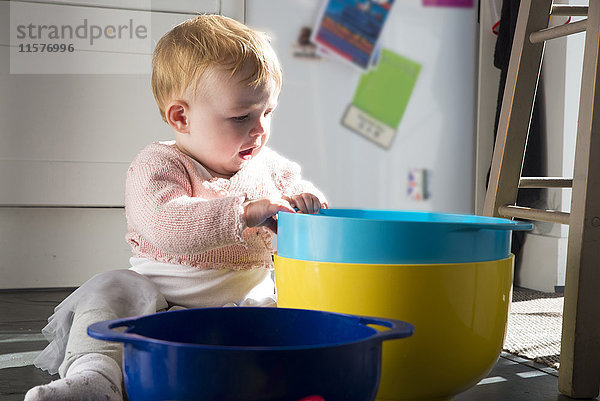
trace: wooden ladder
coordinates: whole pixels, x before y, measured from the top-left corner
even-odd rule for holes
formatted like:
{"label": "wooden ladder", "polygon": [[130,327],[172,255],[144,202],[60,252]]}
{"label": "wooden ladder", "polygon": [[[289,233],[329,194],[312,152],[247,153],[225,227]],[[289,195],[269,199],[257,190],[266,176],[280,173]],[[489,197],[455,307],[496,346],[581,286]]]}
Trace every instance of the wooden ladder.
{"label": "wooden ladder", "polygon": [[[598,396],[600,381],[600,96],[595,95],[600,89],[599,33],[600,29],[600,0],[589,0],[589,6],[552,5],[552,0],[521,0],[511,53],[487,193],[483,215],[546,221],[569,225],[563,319],[559,376],[559,392],[573,398],[593,398]],[[573,178],[520,177],[528,132],[543,54],[545,41],[586,30]],[[551,188],[572,187],[571,207],[570,212],[531,209],[515,205],[518,188]],[[587,15],[587,19],[555,27],[548,28],[550,14],[581,16]]]}

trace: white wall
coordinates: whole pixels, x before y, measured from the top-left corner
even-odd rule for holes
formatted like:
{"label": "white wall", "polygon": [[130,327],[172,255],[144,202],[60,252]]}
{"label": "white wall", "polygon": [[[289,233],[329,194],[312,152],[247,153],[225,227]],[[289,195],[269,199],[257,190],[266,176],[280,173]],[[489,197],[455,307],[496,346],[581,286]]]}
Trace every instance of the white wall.
{"label": "white wall", "polygon": [[128,259],[131,252],[124,238],[126,227],[123,208],[48,208],[38,207],[34,208],[2,207],[0,211],[0,246],[2,258],[0,262],[0,288],[43,288],[76,286],[89,279],[92,275],[103,271],[128,267]]}

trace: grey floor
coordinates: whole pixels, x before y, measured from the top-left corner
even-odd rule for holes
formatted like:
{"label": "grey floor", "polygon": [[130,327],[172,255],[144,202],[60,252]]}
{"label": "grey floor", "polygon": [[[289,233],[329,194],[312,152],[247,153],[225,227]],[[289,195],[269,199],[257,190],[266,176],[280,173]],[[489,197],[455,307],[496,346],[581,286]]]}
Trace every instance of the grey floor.
{"label": "grey floor", "polygon": [[[37,352],[45,347],[46,343],[40,333],[54,307],[69,294],[72,290],[38,290],[34,291],[0,291],[0,308],[2,315],[0,322],[0,401],[21,401],[28,389],[38,384],[47,383],[59,377],[51,376],[31,365],[32,360]],[[557,389],[557,371],[502,352],[496,365],[489,375],[474,387],[456,397],[454,401],[518,401],[522,400],[549,401],[570,400],[570,398],[560,395]]]}

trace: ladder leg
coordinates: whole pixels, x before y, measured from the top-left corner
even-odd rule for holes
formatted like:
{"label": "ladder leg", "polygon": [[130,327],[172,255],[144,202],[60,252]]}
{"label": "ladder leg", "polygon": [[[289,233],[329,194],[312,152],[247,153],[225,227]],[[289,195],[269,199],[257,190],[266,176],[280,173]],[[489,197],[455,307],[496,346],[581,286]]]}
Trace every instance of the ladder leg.
{"label": "ladder leg", "polygon": [[600,1],[591,0],[589,4],[582,77],[582,84],[577,135],[568,245],[559,379],[559,389],[563,394],[575,398],[592,398],[598,396],[600,381],[600,299],[598,295],[600,288],[600,95],[600,61],[599,57]]}
{"label": "ladder leg", "polygon": [[543,54],[544,42],[533,44],[529,41],[530,33],[548,27],[549,18],[552,0],[522,0],[520,4],[503,98],[487,193],[485,198],[483,214],[490,216],[498,216],[498,206],[515,203],[517,194],[527,136]]}

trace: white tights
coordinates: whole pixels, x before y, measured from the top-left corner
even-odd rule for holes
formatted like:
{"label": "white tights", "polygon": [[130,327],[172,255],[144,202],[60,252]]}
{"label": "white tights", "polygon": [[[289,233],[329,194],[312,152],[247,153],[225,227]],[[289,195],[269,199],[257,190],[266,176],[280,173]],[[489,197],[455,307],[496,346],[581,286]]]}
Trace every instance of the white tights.
{"label": "white tights", "polygon": [[[170,266],[158,266],[138,263],[137,267],[146,269],[154,274],[143,275],[131,270],[114,270],[99,274],[91,278],[57,306],[47,325],[42,331],[50,343],[34,361],[34,365],[52,374],[59,373],[61,379],[46,385],[35,387],[27,393],[25,401],[64,400],[103,400],[122,401],[122,343],[110,342],[97,340],[87,335],[87,327],[95,322],[149,314],[168,309],[170,305],[185,299],[203,303],[182,305],[188,307],[227,306],[235,305],[246,306],[275,306],[272,281],[266,268],[259,272],[227,272],[209,271],[205,274],[173,275]],[[182,293],[181,287],[188,288]]]}

